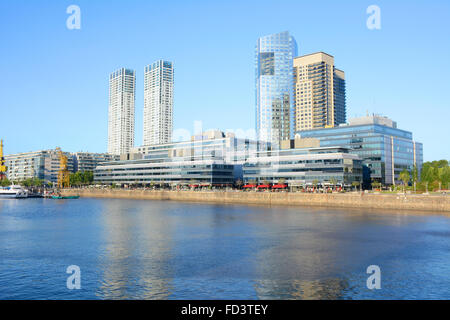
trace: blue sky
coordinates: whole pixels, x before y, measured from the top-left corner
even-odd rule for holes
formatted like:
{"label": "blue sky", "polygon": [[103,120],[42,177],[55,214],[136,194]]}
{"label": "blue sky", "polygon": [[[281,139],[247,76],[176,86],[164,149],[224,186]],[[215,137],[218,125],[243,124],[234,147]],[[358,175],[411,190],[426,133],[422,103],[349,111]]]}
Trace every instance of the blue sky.
{"label": "blue sky", "polygon": [[[450,124],[450,104],[448,94],[450,87],[450,1],[332,1],[233,1],[111,1],[89,0],[54,1],[4,0],[0,2],[0,62],[2,73],[0,78],[1,110],[0,137],[4,139],[6,154],[59,147],[69,151],[106,152],[107,142],[108,75],[117,68],[125,67],[137,70],[136,113],[136,145],[142,144],[143,67],[160,58],[174,61],[175,71],[174,126],[192,131],[194,121],[202,120],[204,129],[254,129],[254,46],[259,36],[288,30],[297,40],[300,55],[322,50],[334,56],[336,66],[347,73],[347,117],[376,113],[386,115],[397,121],[399,128],[412,131],[416,140],[424,142],[424,160],[450,158],[449,128]],[[381,7],[381,30],[368,30],[366,9],[371,3]],[[66,7],[76,3],[81,9],[81,30],[68,30]]]}

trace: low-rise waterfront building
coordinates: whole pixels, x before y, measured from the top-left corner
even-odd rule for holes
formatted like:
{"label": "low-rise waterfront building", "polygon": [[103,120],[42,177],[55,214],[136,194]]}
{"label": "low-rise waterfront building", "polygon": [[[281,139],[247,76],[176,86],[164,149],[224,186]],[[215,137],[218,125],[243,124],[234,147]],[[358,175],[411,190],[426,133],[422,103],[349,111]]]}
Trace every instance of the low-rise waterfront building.
{"label": "low-rise waterfront building", "polygon": [[313,148],[298,148],[262,152],[258,152],[255,156],[248,159],[243,166],[243,172],[244,182],[248,184],[269,184],[285,183],[292,187],[296,187],[320,184],[326,184],[347,186],[351,186],[353,182],[362,182],[362,160],[356,155],[348,153],[349,149],[337,147],[323,147]]}
{"label": "low-rise waterfront building", "polygon": [[332,128],[326,128],[297,132],[296,136],[303,138],[314,138],[320,140],[320,147],[326,147],[337,146],[349,148],[351,153],[359,156],[363,160],[363,164],[370,169],[370,180],[380,182],[386,185],[399,184],[399,173],[405,169],[411,171],[415,165],[420,173],[423,162],[423,148],[422,143],[413,140],[413,133],[403,130],[397,128],[397,123],[386,117],[375,115],[357,118],[350,119],[348,124],[341,124],[340,126]]}
{"label": "low-rise waterfront building", "polygon": [[178,161],[174,162],[151,159],[117,161],[100,164],[94,172],[94,181],[107,184],[138,184],[142,185],[155,183],[156,184],[179,185],[199,185],[204,186],[221,185],[232,185],[235,180],[234,165],[226,164],[220,160]]}
{"label": "low-rise waterfront building", "polygon": [[[5,155],[5,163],[7,167],[7,178],[12,181],[21,181],[32,178],[38,178],[47,182],[57,182],[57,176],[60,169],[60,160],[58,150],[54,149],[22,153]],[[119,156],[110,154],[100,153],[76,152],[77,153],[62,152],[67,158],[68,172],[73,173],[79,171],[94,171],[95,167],[101,162],[119,160]]]}
{"label": "low-rise waterfront building", "polygon": [[[57,182],[57,176],[60,166],[59,155],[58,151],[54,149],[55,150],[45,150],[7,155],[5,157],[5,163],[8,169],[7,172],[7,178],[12,181],[20,181],[31,178],[38,178],[48,182]],[[73,158],[70,153],[65,152],[64,155],[68,157],[68,169],[70,172],[74,172],[74,163]]]}
{"label": "low-rise waterfront building", "polygon": [[356,155],[349,154],[347,148],[318,148],[319,140],[315,139],[296,140],[293,149],[287,145],[286,149],[273,151],[261,149],[256,141],[245,139],[239,139],[230,134],[225,134],[219,131],[210,131],[192,137],[190,141],[139,147],[131,150],[135,153],[130,154],[118,161],[105,162],[98,165],[94,172],[94,180],[99,183],[110,184],[134,184],[145,185],[150,184],[219,186],[232,185],[238,180],[243,180],[248,183],[253,180],[259,183],[268,182],[275,183],[282,179],[291,186],[317,183],[333,182],[348,186],[354,181],[362,181],[362,166],[360,158]]}
{"label": "low-rise waterfront building", "polygon": [[149,184],[153,183],[162,184],[172,184],[232,185],[238,179],[242,179],[242,165],[249,157],[257,152],[258,148],[256,141],[237,138],[232,134],[226,134],[220,131],[215,130],[192,136],[191,141],[187,141],[138,147],[132,149],[132,153],[121,156],[121,161],[112,161],[99,164],[94,172],[94,180],[99,183],[112,184]]}
{"label": "low-rise waterfront building", "polygon": [[99,163],[109,161],[119,160],[121,156],[111,154],[103,153],[78,152],[74,153],[73,152],[74,168],[75,172],[79,171],[81,172],[90,171],[94,171],[95,168]]}

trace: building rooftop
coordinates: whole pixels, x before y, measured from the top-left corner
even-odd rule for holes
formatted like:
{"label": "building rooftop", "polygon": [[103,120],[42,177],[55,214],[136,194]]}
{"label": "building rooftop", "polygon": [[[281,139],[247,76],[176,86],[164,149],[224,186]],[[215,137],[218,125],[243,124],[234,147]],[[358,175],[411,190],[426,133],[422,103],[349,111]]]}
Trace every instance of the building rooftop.
{"label": "building rooftop", "polygon": [[349,120],[348,124],[341,124],[341,126],[345,126],[347,125],[351,126],[362,125],[373,124],[377,124],[393,128],[397,128],[397,123],[391,119],[385,116],[378,115],[372,114],[374,115],[370,115],[362,117],[353,118],[349,119]]}

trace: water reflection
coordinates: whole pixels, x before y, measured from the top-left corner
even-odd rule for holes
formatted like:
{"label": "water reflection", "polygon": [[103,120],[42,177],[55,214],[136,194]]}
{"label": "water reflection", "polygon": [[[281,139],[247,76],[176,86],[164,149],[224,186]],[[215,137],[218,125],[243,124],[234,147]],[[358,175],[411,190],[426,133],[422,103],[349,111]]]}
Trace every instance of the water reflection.
{"label": "water reflection", "polygon": [[[99,199],[81,199],[73,201],[56,201],[41,199],[0,202],[0,298],[39,299],[57,298],[64,299],[260,299],[365,299],[369,298],[404,299],[450,299],[450,232],[450,219],[445,216],[419,215],[415,213],[307,208],[224,206],[170,202]],[[67,265],[75,263],[82,268],[82,290],[70,291],[65,287]],[[382,290],[375,291],[366,289],[367,265],[378,264],[382,271]],[[30,279],[37,278],[46,280],[30,287]]]}
{"label": "water reflection", "polygon": [[296,280],[287,281],[265,280],[259,280],[255,281],[255,290],[259,299],[264,299],[303,300],[336,300],[344,298],[344,292],[348,290],[350,284],[345,280],[334,278],[336,279],[313,280],[309,281],[296,279]]}
{"label": "water reflection", "polygon": [[169,262],[171,255],[171,223],[165,214],[164,208],[157,205],[145,206],[145,202],[117,201],[104,202],[103,218],[105,250],[100,259],[100,267],[102,271],[102,282],[97,293],[98,298],[109,299],[165,299],[171,294],[171,270]]}

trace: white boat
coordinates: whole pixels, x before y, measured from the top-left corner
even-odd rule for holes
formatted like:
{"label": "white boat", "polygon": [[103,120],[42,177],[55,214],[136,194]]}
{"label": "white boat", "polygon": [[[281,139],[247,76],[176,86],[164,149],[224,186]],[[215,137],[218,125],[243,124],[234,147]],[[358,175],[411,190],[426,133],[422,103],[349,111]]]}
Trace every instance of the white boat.
{"label": "white boat", "polygon": [[4,188],[0,188],[0,199],[5,198],[10,198],[8,199],[17,198],[27,198],[28,196],[28,191],[20,186],[18,185],[13,185]]}

